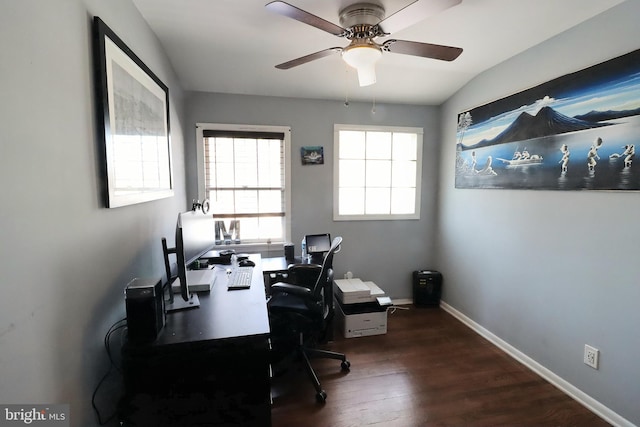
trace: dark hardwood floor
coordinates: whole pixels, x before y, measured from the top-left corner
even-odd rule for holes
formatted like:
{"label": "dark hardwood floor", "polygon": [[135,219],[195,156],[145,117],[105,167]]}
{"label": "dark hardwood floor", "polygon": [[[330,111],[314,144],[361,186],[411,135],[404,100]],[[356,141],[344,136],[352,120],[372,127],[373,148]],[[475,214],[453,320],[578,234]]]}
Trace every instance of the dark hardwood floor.
{"label": "dark hardwood floor", "polygon": [[324,406],[315,402],[315,390],[299,364],[273,379],[273,396],[272,419],[273,427],[290,427],[421,426],[607,426],[607,423],[524,366],[520,364],[440,308],[409,308],[388,315],[388,333],[384,335],[345,339],[339,331],[325,348],[346,353],[351,365],[351,372],[341,372],[339,361],[317,359],[312,362],[328,396]]}

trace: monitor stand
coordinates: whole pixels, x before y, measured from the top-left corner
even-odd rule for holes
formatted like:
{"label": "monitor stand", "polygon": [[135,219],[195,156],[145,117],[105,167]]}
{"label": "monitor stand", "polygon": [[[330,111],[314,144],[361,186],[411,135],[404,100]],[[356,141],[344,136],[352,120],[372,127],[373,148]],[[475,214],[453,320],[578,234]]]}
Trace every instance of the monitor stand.
{"label": "monitor stand", "polygon": [[201,305],[197,294],[192,292],[189,296],[189,301],[184,300],[181,295],[174,295],[173,302],[165,302],[165,311],[168,313],[177,311],[182,310],[197,308]]}
{"label": "monitor stand", "polygon": [[[172,281],[171,268],[169,260],[169,254],[175,254],[176,252],[175,248],[168,248],[165,237],[161,238],[163,250],[166,276],[168,280],[166,285],[164,286],[169,288],[168,290],[170,299],[167,302],[165,299],[165,312],[167,313],[194,308],[198,308],[200,304],[197,294],[189,292],[189,301],[184,301],[178,291],[178,296],[174,295],[173,286],[173,282],[177,282],[180,283],[178,278]],[[163,296],[164,298],[164,291]]]}
{"label": "monitor stand", "polygon": [[[180,279],[176,277],[171,286],[168,286],[169,300],[165,300],[165,312],[169,313],[181,310],[196,308],[200,306],[199,296],[194,292],[189,292],[189,301],[186,301],[183,299],[179,290]],[[178,283],[178,287],[174,291],[174,286]]]}

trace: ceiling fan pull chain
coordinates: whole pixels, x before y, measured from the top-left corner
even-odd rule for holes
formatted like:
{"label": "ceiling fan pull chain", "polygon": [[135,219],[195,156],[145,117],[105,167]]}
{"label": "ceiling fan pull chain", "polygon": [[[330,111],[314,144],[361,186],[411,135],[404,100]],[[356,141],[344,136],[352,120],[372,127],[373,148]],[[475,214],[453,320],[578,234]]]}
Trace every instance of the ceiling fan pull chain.
{"label": "ceiling fan pull chain", "polygon": [[345,76],[344,80],[345,84],[345,99],[344,106],[347,107],[349,106],[349,81],[348,77],[349,73],[349,67],[345,65]]}

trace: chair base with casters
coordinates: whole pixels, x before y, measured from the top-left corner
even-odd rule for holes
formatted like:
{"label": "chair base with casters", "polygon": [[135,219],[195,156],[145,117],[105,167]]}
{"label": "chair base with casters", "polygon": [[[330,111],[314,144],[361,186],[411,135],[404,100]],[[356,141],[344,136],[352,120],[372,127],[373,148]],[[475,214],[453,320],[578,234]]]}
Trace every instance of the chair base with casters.
{"label": "chair base with casters", "polygon": [[[299,341],[295,349],[295,353],[302,362],[305,370],[316,391],[316,400],[320,403],[325,403],[327,398],[327,393],[322,388],[321,384],[317,375],[311,364],[311,359],[320,358],[332,359],[341,361],[341,369],[344,371],[349,371],[351,365],[345,354],[337,352],[315,348],[304,344],[304,335],[301,331],[299,334]],[[275,346],[277,349],[277,344]]]}

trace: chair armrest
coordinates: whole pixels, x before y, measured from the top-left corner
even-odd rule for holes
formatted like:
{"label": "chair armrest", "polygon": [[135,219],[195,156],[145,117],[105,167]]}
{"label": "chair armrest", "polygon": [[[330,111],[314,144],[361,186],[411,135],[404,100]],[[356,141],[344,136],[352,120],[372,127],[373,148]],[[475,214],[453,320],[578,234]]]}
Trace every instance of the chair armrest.
{"label": "chair armrest", "polygon": [[313,295],[310,289],[305,287],[287,283],[279,282],[271,285],[270,289],[274,292],[284,292],[295,295],[310,299],[313,299]]}

